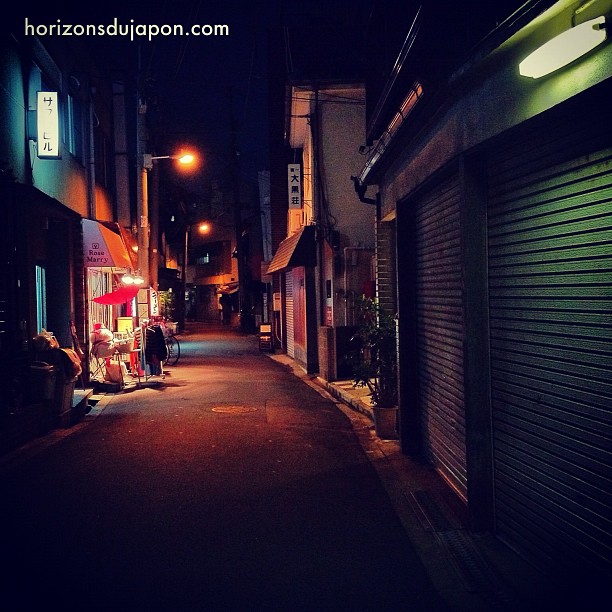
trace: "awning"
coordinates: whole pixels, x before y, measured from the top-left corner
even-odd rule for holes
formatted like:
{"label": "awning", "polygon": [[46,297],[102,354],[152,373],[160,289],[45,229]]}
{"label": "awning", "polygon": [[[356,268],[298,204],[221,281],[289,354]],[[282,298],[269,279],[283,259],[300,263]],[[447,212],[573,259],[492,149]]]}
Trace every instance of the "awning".
{"label": "awning", "polygon": [[219,286],[217,290],[217,293],[224,294],[231,294],[235,293],[239,290],[239,286],[238,283],[227,283],[229,284]]}
{"label": "awning", "polygon": [[138,286],[127,286],[123,287],[120,287],[113,291],[102,295],[91,300],[100,304],[111,305],[122,304],[131,301],[138,294],[139,288]]}
{"label": "awning", "polygon": [[131,261],[132,265],[132,270],[138,269],[138,244],[136,236],[128,229],[116,224],[123,242],[127,249],[128,255]]}
{"label": "awning", "polygon": [[96,220],[82,219],[83,237],[83,243],[84,267],[99,267],[132,268],[132,263],[126,246],[121,236],[118,224],[113,224],[118,228],[116,232]]}
{"label": "awning", "polygon": [[301,266],[312,267],[316,265],[315,232],[315,226],[304,226],[298,231],[281,242],[268,267],[267,274],[278,272],[289,268]]}

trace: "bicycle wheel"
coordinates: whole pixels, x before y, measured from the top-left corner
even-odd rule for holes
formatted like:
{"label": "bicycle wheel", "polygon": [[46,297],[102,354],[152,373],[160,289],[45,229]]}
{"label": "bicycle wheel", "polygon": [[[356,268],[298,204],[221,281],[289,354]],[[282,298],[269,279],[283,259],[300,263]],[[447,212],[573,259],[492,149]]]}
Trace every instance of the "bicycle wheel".
{"label": "bicycle wheel", "polygon": [[164,365],[168,365],[171,366],[176,365],[180,357],[180,345],[178,340],[173,336],[168,336],[166,339],[167,357],[164,361]]}

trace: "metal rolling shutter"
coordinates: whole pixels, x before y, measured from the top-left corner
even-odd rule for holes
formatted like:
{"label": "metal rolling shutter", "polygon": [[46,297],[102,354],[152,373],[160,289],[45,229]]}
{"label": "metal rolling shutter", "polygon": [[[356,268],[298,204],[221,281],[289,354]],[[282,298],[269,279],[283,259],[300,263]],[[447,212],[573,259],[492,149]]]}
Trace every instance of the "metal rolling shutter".
{"label": "metal rolling shutter", "polygon": [[285,274],[286,285],[285,286],[286,296],[285,294],[286,302],[286,315],[287,337],[287,355],[295,359],[294,325],[293,293],[293,274],[292,270],[288,270]]}
{"label": "metal rolling shutter", "polygon": [[464,326],[463,322],[459,210],[460,194],[458,179],[454,178],[440,184],[431,192],[418,200],[416,204],[417,313],[417,348],[419,399],[424,439],[424,450],[427,458],[463,499],[467,499],[463,373],[463,344]]}
{"label": "metal rolling shutter", "polygon": [[612,485],[611,447],[612,365],[612,154],[609,117],[598,122],[596,113],[586,111],[566,117],[560,116],[555,125],[547,124],[537,133],[516,137],[493,158],[489,158],[489,271],[492,393],[497,535],[542,567],[563,577],[610,566],[612,535],[611,517]]}

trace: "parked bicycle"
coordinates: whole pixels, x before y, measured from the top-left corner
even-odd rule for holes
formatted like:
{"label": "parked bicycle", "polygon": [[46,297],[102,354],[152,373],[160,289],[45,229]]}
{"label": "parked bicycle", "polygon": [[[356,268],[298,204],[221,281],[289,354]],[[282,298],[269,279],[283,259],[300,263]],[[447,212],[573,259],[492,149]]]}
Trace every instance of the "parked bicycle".
{"label": "parked bicycle", "polygon": [[164,365],[172,366],[177,364],[180,357],[180,344],[177,338],[173,335],[166,336],[167,358],[163,361]]}
{"label": "parked bicycle", "polygon": [[179,360],[181,351],[180,347],[180,343],[176,335],[176,323],[165,323],[164,330],[165,340],[167,351],[167,356],[162,365],[172,366],[177,364]]}

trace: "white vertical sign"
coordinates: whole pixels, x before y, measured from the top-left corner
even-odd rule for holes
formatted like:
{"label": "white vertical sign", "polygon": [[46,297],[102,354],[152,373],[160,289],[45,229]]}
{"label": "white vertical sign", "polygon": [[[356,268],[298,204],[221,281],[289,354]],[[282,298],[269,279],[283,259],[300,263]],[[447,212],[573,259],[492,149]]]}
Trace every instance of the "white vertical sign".
{"label": "white vertical sign", "polygon": [[37,153],[39,158],[60,158],[59,110],[58,105],[58,96],[57,92],[48,92],[38,91],[37,96]]}
{"label": "white vertical sign", "polygon": [[150,310],[150,316],[159,316],[159,296],[157,291],[153,289],[150,289],[150,304],[149,302]]}
{"label": "white vertical sign", "polygon": [[288,204],[290,209],[302,208],[301,172],[300,164],[288,164]]}

